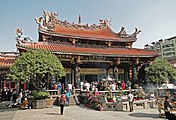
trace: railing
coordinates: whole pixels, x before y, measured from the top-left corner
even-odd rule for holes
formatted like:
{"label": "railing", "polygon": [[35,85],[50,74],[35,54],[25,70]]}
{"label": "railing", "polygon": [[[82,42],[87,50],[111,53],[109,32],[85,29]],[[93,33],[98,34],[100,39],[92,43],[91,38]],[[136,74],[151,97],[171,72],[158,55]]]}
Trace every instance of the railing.
{"label": "railing", "polygon": [[54,98],[58,97],[61,93],[60,90],[47,90],[50,94],[49,98],[50,96],[50,98]]}
{"label": "railing", "polygon": [[48,102],[47,100],[48,106],[56,105],[59,105],[58,101],[58,97],[61,95],[61,91],[59,90],[46,90],[50,93],[49,97],[50,99]]}

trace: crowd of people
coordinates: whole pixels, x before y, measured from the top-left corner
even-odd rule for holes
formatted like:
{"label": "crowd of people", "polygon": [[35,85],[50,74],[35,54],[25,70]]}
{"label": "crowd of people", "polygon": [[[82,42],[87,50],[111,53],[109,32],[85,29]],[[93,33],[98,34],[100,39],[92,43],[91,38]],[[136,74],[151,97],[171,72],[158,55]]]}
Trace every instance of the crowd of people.
{"label": "crowd of people", "polygon": [[14,103],[17,97],[16,89],[4,87],[5,88],[0,90],[1,98],[2,101],[14,101]]}
{"label": "crowd of people", "polygon": [[[101,81],[99,82],[95,81],[88,83],[90,82],[84,81],[86,82],[80,82],[80,86],[78,87],[82,90],[80,91],[93,91],[93,94],[94,96],[88,96],[88,99],[90,102],[96,100],[91,98],[96,98],[96,95],[100,95],[100,91],[110,91],[108,90],[115,91],[120,89],[123,90],[129,90],[129,92],[127,96],[128,98],[130,110],[131,113],[133,110],[133,105],[135,94],[132,93],[131,88],[131,83],[132,82],[128,81],[125,83],[124,81],[120,82],[110,81]],[[57,83],[59,84],[52,86],[52,89],[57,89],[61,92],[61,96],[59,97],[58,98],[60,106],[60,112],[62,116],[64,112],[64,107],[65,105],[68,106],[70,105],[70,98],[73,93],[73,90],[74,86],[70,83],[69,83],[65,85],[60,82]],[[28,94],[27,96],[26,92],[22,91],[18,94],[16,93],[16,89],[7,88],[5,87],[4,89],[0,91],[1,95],[1,100],[4,101],[10,101],[14,102],[14,105],[22,105],[28,98]],[[169,97],[167,95],[165,98],[164,105],[164,109],[165,115],[168,120],[175,120],[176,118],[171,112],[172,107],[169,101]],[[98,110],[103,111],[104,109],[102,103],[97,102],[99,103],[94,107]],[[142,95],[143,96],[147,96],[143,89],[140,87],[139,91]],[[114,98],[113,101],[116,101]],[[154,96],[153,96],[154,98],[156,97]],[[24,106],[27,107],[29,106]],[[105,100],[107,100],[106,98]]]}
{"label": "crowd of people", "polygon": [[[12,88],[3,87],[5,88],[0,90],[2,91],[0,92],[1,96],[1,101],[11,101],[11,107],[21,106],[25,100],[26,102],[28,97],[26,91],[21,90],[18,95],[16,89]],[[30,106],[26,105],[22,107],[28,108]]]}
{"label": "crowd of people", "polygon": [[61,82],[59,82],[55,89],[59,89],[60,93],[61,91],[61,95],[62,96],[58,97],[60,108],[60,114],[63,115],[64,113],[64,109],[65,105],[68,106],[70,105],[70,98],[73,93],[72,89],[73,91],[73,87],[71,83],[69,83],[65,86],[64,84],[61,84]]}
{"label": "crowd of people", "polygon": [[90,82],[84,81],[86,82],[80,82],[80,89],[83,91],[94,91],[97,87],[98,91],[105,91],[111,89],[113,91],[120,89],[124,90],[127,89],[131,89],[131,83],[132,82],[128,81],[125,83],[123,80],[122,82],[120,81],[117,82],[113,81],[105,81],[97,82],[97,81],[89,83]]}

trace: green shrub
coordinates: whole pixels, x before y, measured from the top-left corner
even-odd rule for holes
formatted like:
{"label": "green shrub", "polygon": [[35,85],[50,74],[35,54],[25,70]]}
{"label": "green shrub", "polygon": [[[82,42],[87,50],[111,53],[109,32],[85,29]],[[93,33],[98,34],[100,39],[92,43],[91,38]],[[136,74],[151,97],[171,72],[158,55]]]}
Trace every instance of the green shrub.
{"label": "green shrub", "polygon": [[45,91],[41,91],[39,92],[35,92],[34,91],[33,96],[35,100],[39,100],[47,98],[50,94],[49,92]]}

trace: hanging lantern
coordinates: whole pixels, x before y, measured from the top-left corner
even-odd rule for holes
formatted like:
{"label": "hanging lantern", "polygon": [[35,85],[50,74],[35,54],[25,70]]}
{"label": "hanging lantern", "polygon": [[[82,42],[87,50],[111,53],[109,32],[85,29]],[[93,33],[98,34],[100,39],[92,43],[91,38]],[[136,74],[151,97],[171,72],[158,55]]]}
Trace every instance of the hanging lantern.
{"label": "hanging lantern", "polygon": [[130,80],[132,80],[132,69],[130,69],[130,73],[129,74]]}

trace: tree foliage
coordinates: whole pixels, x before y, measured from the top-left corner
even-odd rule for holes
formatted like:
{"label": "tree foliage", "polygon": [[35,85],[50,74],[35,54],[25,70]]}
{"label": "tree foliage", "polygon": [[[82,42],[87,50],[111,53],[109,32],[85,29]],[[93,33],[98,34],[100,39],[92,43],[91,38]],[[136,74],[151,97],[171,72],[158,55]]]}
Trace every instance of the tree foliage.
{"label": "tree foliage", "polygon": [[152,62],[149,66],[145,68],[146,74],[146,79],[152,82],[157,83],[161,83],[166,81],[167,80],[171,80],[175,79],[176,73],[176,71],[170,63],[166,60],[164,60],[156,59],[156,60]]}
{"label": "tree foliage", "polygon": [[19,80],[24,81],[29,81],[33,83],[33,85],[39,88],[39,86],[46,84],[48,77],[48,76],[52,77],[56,76],[60,78],[65,75],[65,70],[62,65],[59,59],[54,55],[49,52],[46,51],[30,50],[28,52],[24,53],[23,52],[21,56],[19,56],[15,63],[10,69],[10,74],[8,74],[8,77],[19,82]]}

